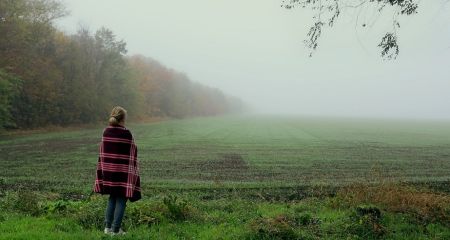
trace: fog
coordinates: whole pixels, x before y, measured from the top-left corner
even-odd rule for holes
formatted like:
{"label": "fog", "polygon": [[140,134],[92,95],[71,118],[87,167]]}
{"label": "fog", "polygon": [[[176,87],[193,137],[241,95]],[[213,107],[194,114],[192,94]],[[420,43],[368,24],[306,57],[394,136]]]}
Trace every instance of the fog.
{"label": "fog", "polygon": [[69,33],[75,32],[79,26],[87,26],[92,31],[104,26],[112,30],[121,39],[126,41],[129,55],[140,54],[154,58],[169,67],[184,72],[193,80],[222,90],[226,93],[240,98],[259,113],[295,114],[306,115],[391,118],[450,119],[450,4],[443,1],[421,1],[416,15],[401,18],[399,33],[400,54],[395,61],[384,61],[380,56],[380,50],[377,46],[384,32],[391,30],[390,14],[382,15],[378,18],[368,17],[373,15],[363,13],[359,15],[359,23],[366,21],[375,24],[365,28],[355,24],[358,13],[345,11],[335,26],[324,30],[319,47],[311,59],[303,41],[313,21],[310,10],[296,9],[288,10],[281,7],[281,0],[219,0],[215,1],[205,0],[180,1],[146,0],[121,1],[115,0],[65,0],[70,15],[58,21],[59,28]]}

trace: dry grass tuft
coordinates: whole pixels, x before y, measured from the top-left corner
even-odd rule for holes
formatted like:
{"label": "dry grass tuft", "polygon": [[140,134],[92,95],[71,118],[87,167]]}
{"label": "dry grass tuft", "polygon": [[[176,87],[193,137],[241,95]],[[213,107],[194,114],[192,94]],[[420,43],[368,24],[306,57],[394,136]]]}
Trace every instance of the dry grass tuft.
{"label": "dry grass tuft", "polygon": [[365,184],[355,184],[344,188],[338,191],[337,198],[341,200],[340,202],[346,205],[373,204],[381,207],[386,211],[412,214],[419,220],[428,222],[429,221],[433,222],[437,221],[450,224],[450,195],[443,193],[439,193],[424,189],[417,189],[412,186],[393,183],[382,183],[373,185]]}

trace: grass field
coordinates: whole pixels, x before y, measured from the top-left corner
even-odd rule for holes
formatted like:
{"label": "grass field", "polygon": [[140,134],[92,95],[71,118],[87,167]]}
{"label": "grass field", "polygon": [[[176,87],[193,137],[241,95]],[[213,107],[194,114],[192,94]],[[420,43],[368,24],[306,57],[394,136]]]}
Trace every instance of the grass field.
{"label": "grass field", "polygon": [[[124,225],[132,232],[126,239],[374,239],[447,239],[450,235],[448,220],[450,220],[450,122],[309,118],[262,116],[230,116],[167,121],[127,126],[133,133],[138,146],[144,199],[128,208]],[[0,239],[95,239],[104,238],[100,232],[105,198],[90,195],[95,173],[98,146],[104,126],[99,126],[83,130],[67,129],[48,131],[11,132],[0,135],[0,206],[5,209],[0,215]],[[417,185],[427,183],[440,185],[442,192],[381,188],[370,192],[364,189],[353,190],[351,195],[326,190],[351,184],[385,182],[408,182]],[[360,206],[380,208],[384,217],[371,219],[358,215],[354,212]],[[180,198],[173,203],[184,214],[175,216],[163,202],[169,195]]]}
{"label": "grass field", "polygon": [[[392,179],[411,181],[444,181],[450,179],[450,122],[419,122],[331,119],[283,118],[276,117],[237,117],[203,118],[171,121],[148,124],[133,124],[128,126],[133,133],[138,145],[143,186],[169,187],[274,186],[293,186],[317,184],[339,184],[369,179],[373,174]],[[89,191],[93,181],[98,147],[103,127],[97,127],[92,129],[84,130],[5,135],[0,137],[0,168],[4,169],[0,175],[8,184],[25,183],[43,188],[56,188]]]}

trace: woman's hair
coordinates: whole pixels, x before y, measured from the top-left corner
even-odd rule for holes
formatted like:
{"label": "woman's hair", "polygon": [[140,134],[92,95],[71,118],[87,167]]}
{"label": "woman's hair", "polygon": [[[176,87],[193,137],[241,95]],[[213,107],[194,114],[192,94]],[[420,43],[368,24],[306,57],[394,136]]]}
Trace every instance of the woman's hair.
{"label": "woman's hair", "polygon": [[118,124],[124,120],[125,120],[126,114],[127,116],[127,111],[123,108],[119,106],[117,106],[112,109],[109,120],[109,124],[115,126],[120,125]]}

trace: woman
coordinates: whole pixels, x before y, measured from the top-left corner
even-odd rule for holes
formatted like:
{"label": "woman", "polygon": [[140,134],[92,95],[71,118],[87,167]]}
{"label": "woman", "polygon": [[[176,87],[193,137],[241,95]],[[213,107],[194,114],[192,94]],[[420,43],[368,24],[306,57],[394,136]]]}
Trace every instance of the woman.
{"label": "woman", "polygon": [[94,192],[105,194],[110,194],[106,210],[105,219],[105,227],[104,232],[107,234],[126,234],[121,228],[122,220],[126,205],[126,201],[129,200],[132,202],[139,200],[141,196],[139,169],[137,155],[137,147],[134,142],[133,136],[129,130],[125,128],[125,122],[127,113],[124,108],[117,106],[112,109],[109,121],[109,126],[104,130],[102,139],[98,161],[94,188]]}

